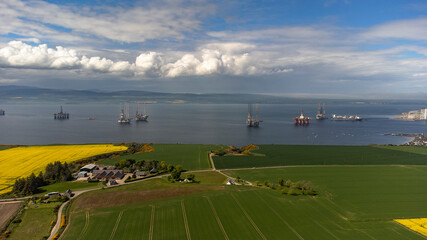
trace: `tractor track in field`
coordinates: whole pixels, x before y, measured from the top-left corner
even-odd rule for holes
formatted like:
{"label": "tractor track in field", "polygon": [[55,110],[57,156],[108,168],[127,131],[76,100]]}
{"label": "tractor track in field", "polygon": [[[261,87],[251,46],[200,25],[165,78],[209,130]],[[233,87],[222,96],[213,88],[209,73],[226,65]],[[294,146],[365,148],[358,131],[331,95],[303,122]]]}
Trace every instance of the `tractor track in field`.
{"label": "tractor track in field", "polygon": [[186,212],[184,204],[184,200],[181,200],[181,204],[183,216],[184,223],[186,231],[187,237],[188,240],[191,240],[191,237],[189,228],[187,219]]}
{"label": "tractor track in field", "polygon": [[122,215],[123,215],[123,209],[119,214],[114,227],[111,234],[109,239],[112,240],[114,239],[114,236],[120,223]]}
{"label": "tractor track in field", "polygon": [[82,231],[79,236],[78,240],[82,239],[82,238],[87,230],[88,228],[90,216],[89,211],[86,211],[85,213],[86,219],[84,227],[82,230]]}
{"label": "tractor track in field", "polygon": [[261,237],[261,238],[265,240],[267,239],[255,223],[246,211],[238,200],[234,195],[233,193],[230,193],[232,197],[235,201],[239,207],[245,215],[246,217],[258,233]]}
{"label": "tractor track in field", "polygon": [[229,240],[229,238],[225,230],[217,213],[214,206],[213,205],[213,204],[208,196],[204,196],[208,201],[212,211],[213,212],[219,226],[226,240]]}
{"label": "tractor track in field", "polygon": [[155,211],[155,206],[153,205],[151,205],[152,209],[151,213],[150,226],[149,236],[149,240],[152,240],[153,238],[154,225]]}
{"label": "tractor track in field", "polygon": [[264,198],[262,198],[255,190],[255,194],[259,197],[258,198],[262,200],[267,207],[285,224],[299,239],[304,240],[304,238],[290,225],[287,221],[282,218],[283,217],[267,203]]}

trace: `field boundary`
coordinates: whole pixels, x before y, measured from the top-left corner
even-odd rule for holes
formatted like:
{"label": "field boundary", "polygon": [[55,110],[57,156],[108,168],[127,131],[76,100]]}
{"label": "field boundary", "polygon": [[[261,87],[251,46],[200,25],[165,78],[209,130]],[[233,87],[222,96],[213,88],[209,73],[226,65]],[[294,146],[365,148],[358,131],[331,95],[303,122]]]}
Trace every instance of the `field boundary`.
{"label": "field boundary", "polygon": [[229,240],[229,238],[222,224],[213,204],[208,196],[204,196],[208,201],[212,211],[213,211],[214,215],[221,230],[226,240]]}
{"label": "field boundary", "polygon": [[121,220],[121,218],[123,214],[123,209],[119,214],[117,218],[116,222],[111,234],[109,239],[112,240],[114,239],[114,236],[117,230],[119,224]]}
{"label": "field boundary", "polygon": [[242,211],[255,229],[261,237],[261,238],[265,240],[267,239],[255,223],[243,207],[238,200],[234,195],[235,194],[231,193],[230,194],[237,204]]}
{"label": "field boundary", "polygon": [[191,236],[190,234],[189,227],[187,219],[186,212],[184,204],[184,199],[182,199],[181,202],[181,204],[183,216],[184,223],[186,231],[187,237],[188,240],[191,240]]}

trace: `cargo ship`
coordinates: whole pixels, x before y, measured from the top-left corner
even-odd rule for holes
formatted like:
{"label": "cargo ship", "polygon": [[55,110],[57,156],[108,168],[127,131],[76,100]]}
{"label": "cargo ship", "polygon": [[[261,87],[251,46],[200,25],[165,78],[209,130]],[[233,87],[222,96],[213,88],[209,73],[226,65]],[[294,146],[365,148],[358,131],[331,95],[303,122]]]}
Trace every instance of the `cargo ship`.
{"label": "cargo ship", "polygon": [[324,106],[325,106],[324,102],[322,106],[319,102],[318,107],[318,112],[316,116],[316,120],[323,120],[327,118],[325,113],[325,109]]}
{"label": "cargo ship", "polygon": [[363,119],[363,118],[357,115],[349,115],[351,116],[343,115],[344,116],[340,115],[339,115],[333,114],[331,120],[348,121],[362,121]]}
{"label": "cargo ship", "polygon": [[295,125],[298,125],[305,126],[309,125],[310,119],[310,118],[303,115],[303,110],[301,110],[301,115],[299,117],[295,117],[294,119]]}

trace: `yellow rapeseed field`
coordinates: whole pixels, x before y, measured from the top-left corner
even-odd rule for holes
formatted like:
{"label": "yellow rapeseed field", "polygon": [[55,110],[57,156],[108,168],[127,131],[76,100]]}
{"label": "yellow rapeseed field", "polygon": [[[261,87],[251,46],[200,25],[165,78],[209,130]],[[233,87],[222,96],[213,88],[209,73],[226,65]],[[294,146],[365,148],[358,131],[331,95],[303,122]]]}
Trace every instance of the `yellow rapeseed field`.
{"label": "yellow rapeseed field", "polygon": [[39,146],[19,147],[0,151],[0,194],[4,193],[11,190],[10,188],[14,183],[15,179],[28,176],[32,173],[38,174],[38,172],[43,171],[48,164],[56,161],[67,162],[72,162],[80,159],[105,153],[127,150],[127,147],[123,146],[116,146],[109,144],[105,144],[101,145],[70,145],[48,146]]}
{"label": "yellow rapeseed field", "polygon": [[393,220],[395,221],[414,231],[415,231],[425,236],[427,236],[427,218],[416,218],[414,219],[397,219]]}

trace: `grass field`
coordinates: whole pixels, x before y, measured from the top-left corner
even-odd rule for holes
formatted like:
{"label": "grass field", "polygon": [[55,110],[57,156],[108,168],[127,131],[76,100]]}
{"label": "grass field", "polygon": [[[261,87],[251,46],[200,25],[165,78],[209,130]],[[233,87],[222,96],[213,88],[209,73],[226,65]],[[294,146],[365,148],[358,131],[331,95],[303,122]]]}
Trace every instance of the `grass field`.
{"label": "grass field", "polygon": [[71,182],[67,181],[68,182],[60,182],[40,187],[40,190],[43,191],[43,195],[49,192],[64,192],[69,189],[73,190],[72,191],[88,189],[95,188],[99,188],[104,186],[102,182],[91,182],[75,181]]}
{"label": "grass field", "polygon": [[107,159],[98,163],[108,165],[113,165],[119,161],[123,159],[148,160],[152,160],[163,161],[168,164],[177,165],[181,165],[185,168],[183,169],[192,170],[209,169],[208,152],[211,150],[218,150],[216,149],[226,148],[226,146],[216,145],[187,144],[186,144],[153,144],[154,151],[152,152],[140,153],[132,155],[128,155],[119,157],[112,159]]}
{"label": "grass field", "polygon": [[50,225],[51,221],[55,220],[56,216],[53,212],[54,207],[58,205],[58,203],[52,203],[48,204],[40,204],[36,206],[31,206],[30,208],[25,210],[23,216],[21,217],[22,221],[13,229],[9,239],[14,240],[23,240],[21,239],[30,240],[37,240],[41,239],[45,236],[49,236],[51,227]]}
{"label": "grass field", "polygon": [[[276,191],[246,186],[225,186],[202,192],[188,192],[182,195],[169,195],[151,199],[143,196],[151,196],[153,190],[165,190],[197,188],[197,185],[173,183],[168,183],[163,179],[155,179],[114,189],[92,192],[74,202],[71,211],[71,223],[63,239],[238,239],[396,239],[426,239],[395,222],[394,218],[418,218],[427,216],[427,167],[405,166],[332,166],[306,167],[292,167],[243,170],[230,170],[225,172],[252,181],[265,181],[276,182],[281,177],[294,181],[307,180],[312,182],[319,195],[315,197],[283,195]],[[226,178],[215,172],[198,173],[204,188],[222,184]],[[128,196],[139,193],[139,201],[130,201]],[[115,204],[121,197],[129,200]],[[89,205],[96,199],[103,199],[94,205]],[[204,176],[209,179],[203,184]]]}
{"label": "grass field", "polygon": [[230,156],[214,157],[214,164],[217,169],[246,168],[272,166],[301,165],[427,165],[427,148],[411,147],[402,147],[398,146],[394,147],[360,146],[311,146],[273,145],[259,145],[260,149],[253,152],[263,154],[266,156]]}
{"label": "grass field", "polygon": [[32,173],[37,173],[45,168],[47,164],[55,161],[68,162],[72,162],[87,157],[115,151],[121,151],[127,148],[123,146],[114,146],[110,144],[105,144],[101,145],[67,145],[45,146],[39,146],[19,147],[1,151],[0,158],[0,169],[8,169],[0,175],[0,194],[10,191],[10,186],[14,184],[15,179],[28,176]]}

